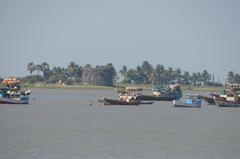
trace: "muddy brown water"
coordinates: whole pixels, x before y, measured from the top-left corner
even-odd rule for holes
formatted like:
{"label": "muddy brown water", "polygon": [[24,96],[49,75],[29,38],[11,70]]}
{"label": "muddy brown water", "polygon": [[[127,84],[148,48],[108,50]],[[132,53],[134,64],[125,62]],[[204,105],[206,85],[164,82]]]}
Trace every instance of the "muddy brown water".
{"label": "muddy brown water", "polygon": [[[219,159],[238,159],[240,156],[239,150],[240,146],[240,108],[221,108],[214,106],[210,106],[203,104],[202,108],[177,108],[173,107],[171,102],[156,102],[152,105],[128,106],[104,106],[96,100],[106,97],[116,98],[116,93],[112,90],[95,90],[33,89],[29,105],[0,105],[0,159],[77,159],[81,158],[86,159],[112,159],[116,158],[123,159],[157,159],[161,158],[165,159],[200,159],[204,158]],[[88,105],[91,100],[92,106]]]}

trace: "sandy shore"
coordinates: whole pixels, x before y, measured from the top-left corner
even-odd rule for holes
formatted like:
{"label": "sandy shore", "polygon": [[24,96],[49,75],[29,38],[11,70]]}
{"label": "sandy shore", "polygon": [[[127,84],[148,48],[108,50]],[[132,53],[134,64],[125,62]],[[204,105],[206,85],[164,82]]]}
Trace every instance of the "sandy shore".
{"label": "sandy shore", "polygon": [[[89,85],[77,84],[71,85],[61,84],[51,84],[38,83],[34,84],[23,84],[23,87],[26,88],[36,88],[55,89],[84,89],[103,90],[111,90],[120,89],[126,87],[139,87],[144,89],[142,90],[151,91],[153,87],[153,86],[149,84],[148,85],[140,84],[118,84],[115,86],[109,87],[111,86],[103,86]],[[181,88],[183,92],[190,93],[206,93],[211,92],[222,93],[224,89],[223,87],[214,87],[208,86],[204,87],[196,86],[186,86],[182,85]]]}

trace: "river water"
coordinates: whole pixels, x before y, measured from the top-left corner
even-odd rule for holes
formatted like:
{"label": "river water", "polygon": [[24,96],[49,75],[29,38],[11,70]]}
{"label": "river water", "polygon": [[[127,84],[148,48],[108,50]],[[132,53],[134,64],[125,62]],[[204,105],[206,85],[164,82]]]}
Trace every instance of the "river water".
{"label": "river water", "polygon": [[[152,105],[128,106],[104,106],[96,100],[106,97],[116,98],[116,92],[109,90],[96,90],[34,89],[31,96],[31,100],[29,105],[0,105],[0,159],[77,159],[81,158],[86,159],[145,159],[201,159],[205,158],[218,159],[238,159],[240,155],[240,108],[221,108],[214,106],[209,106],[204,103],[202,108],[177,108],[173,107],[171,102],[156,102]],[[89,101],[92,101],[93,106],[89,106]]]}

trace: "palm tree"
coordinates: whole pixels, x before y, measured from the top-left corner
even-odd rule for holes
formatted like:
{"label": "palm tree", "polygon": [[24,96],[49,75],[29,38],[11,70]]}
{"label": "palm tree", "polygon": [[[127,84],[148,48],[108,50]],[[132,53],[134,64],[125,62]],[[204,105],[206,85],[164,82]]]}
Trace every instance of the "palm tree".
{"label": "palm tree", "polygon": [[123,65],[120,71],[119,70],[120,75],[124,77],[125,79],[126,77],[127,72],[127,68],[124,64],[124,67]]}
{"label": "palm tree", "polygon": [[36,71],[37,70],[39,76],[39,72],[42,71],[42,66],[38,64],[38,65],[35,66]]}
{"label": "palm tree", "polygon": [[173,71],[172,67],[169,67],[167,71],[166,69],[166,79],[169,83],[170,82],[173,80]]}
{"label": "palm tree", "polygon": [[156,81],[157,85],[160,81],[161,84],[165,83],[166,79],[165,80],[166,76],[165,73],[166,73],[165,69],[163,65],[159,65],[159,63],[156,67],[155,71],[156,73],[156,79],[157,77]]}
{"label": "palm tree", "polygon": [[229,71],[227,77],[228,75],[228,79],[227,79],[229,83],[233,83],[234,81],[234,72],[233,71]]}
{"label": "palm tree", "polygon": [[117,74],[115,69],[112,63],[108,63],[107,65],[100,66],[96,66],[95,70],[95,74],[97,81],[98,84],[103,85],[109,86],[113,86],[114,82],[117,80],[118,80]]}
{"label": "palm tree", "polygon": [[137,81],[138,77],[138,72],[134,69],[129,69],[127,73],[127,78],[126,82],[130,83],[135,82]]}
{"label": "palm tree", "polygon": [[196,73],[192,73],[192,76],[193,84],[196,85],[196,83],[198,80],[198,74]]}
{"label": "palm tree", "polygon": [[191,77],[190,78],[190,73],[188,71],[184,71],[183,76],[183,83],[186,85],[188,85],[190,81]]}
{"label": "palm tree", "polygon": [[234,82],[236,83],[240,83],[240,75],[236,73],[234,76]]}
{"label": "palm tree", "polygon": [[134,82],[139,83],[144,83],[144,79],[145,81],[147,77],[142,68],[143,67],[137,66],[136,70],[137,74],[137,76],[135,80],[137,80]]}
{"label": "palm tree", "polygon": [[200,72],[198,72],[197,75],[197,79],[199,83],[200,85],[202,81],[202,76]]}
{"label": "palm tree", "polygon": [[182,77],[181,73],[181,69],[179,68],[177,68],[174,72],[174,77],[173,78],[177,80],[179,83],[181,80],[181,75]]}
{"label": "palm tree", "polygon": [[64,82],[66,78],[65,73],[65,72],[64,68],[58,67],[54,67],[52,71],[53,73],[53,75],[54,81],[58,82],[56,81],[60,81]]}
{"label": "palm tree", "polygon": [[78,65],[74,62],[70,62],[70,63],[67,68],[66,71],[67,75],[71,78],[73,79],[74,78],[78,77],[78,71],[77,73],[79,66],[80,65]]}
{"label": "palm tree", "polygon": [[48,63],[44,62],[41,64],[41,70],[42,68],[43,75],[45,79],[48,79],[50,74],[50,67]]}
{"label": "palm tree", "polygon": [[31,77],[33,72],[34,72],[35,68],[35,66],[33,62],[30,62],[27,66],[28,72],[29,70]]}
{"label": "palm tree", "polygon": [[142,69],[145,75],[144,83],[150,83],[152,79],[151,77],[154,71],[153,67],[152,66],[148,61],[144,61],[141,67],[142,67]]}
{"label": "palm tree", "polygon": [[211,75],[209,74],[207,70],[205,70],[203,71],[201,76],[204,83],[205,84],[211,79]]}

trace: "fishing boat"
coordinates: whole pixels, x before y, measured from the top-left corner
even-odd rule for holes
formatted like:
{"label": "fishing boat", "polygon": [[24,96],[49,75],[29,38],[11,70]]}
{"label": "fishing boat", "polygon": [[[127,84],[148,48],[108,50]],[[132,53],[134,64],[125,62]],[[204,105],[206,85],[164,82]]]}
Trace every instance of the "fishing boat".
{"label": "fishing boat", "polygon": [[214,100],[217,106],[222,107],[240,107],[240,101],[229,101],[225,99],[227,98],[215,98]]}
{"label": "fishing boat", "polygon": [[18,93],[12,92],[8,89],[10,88],[3,87],[5,88],[0,88],[0,104],[28,104],[29,102],[29,97],[30,91],[22,92],[16,92]]}
{"label": "fishing boat", "polygon": [[141,104],[141,101],[139,100],[126,101],[122,100],[118,100],[106,98],[103,98],[103,100],[97,100],[102,103],[106,106],[111,105],[137,105]]}
{"label": "fishing boat", "polygon": [[123,99],[118,100],[106,98],[103,98],[103,100],[97,100],[102,103],[106,106],[107,105],[141,105],[139,104],[145,105],[149,105],[155,103],[151,101],[143,102],[137,99],[129,100],[121,100]]}
{"label": "fishing boat", "polygon": [[225,91],[225,95],[220,95],[219,97],[215,97],[215,99],[214,100],[217,105],[217,106],[222,107],[240,107],[240,85],[238,84],[229,83],[225,86],[227,86],[227,89]]}
{"label": "fishing boat", "polygon": [[200,108],[201,106],[202,99],[201,96],[200,96],[197,94],[187,94],[187,95],[179,100],[173,100],[173,105],[176,107],[183,107],[196,108]]}
{"label": "fishing boat", "polygon": [[29,96],[31,92],[31,90],[23,91],[20,90],[20,81],[18,79],[13,77],[10,77],[3,80],[2,83],[6,85],[6,87],[1,87],[0,90],[0,104],[28,104],[29,102]]}

